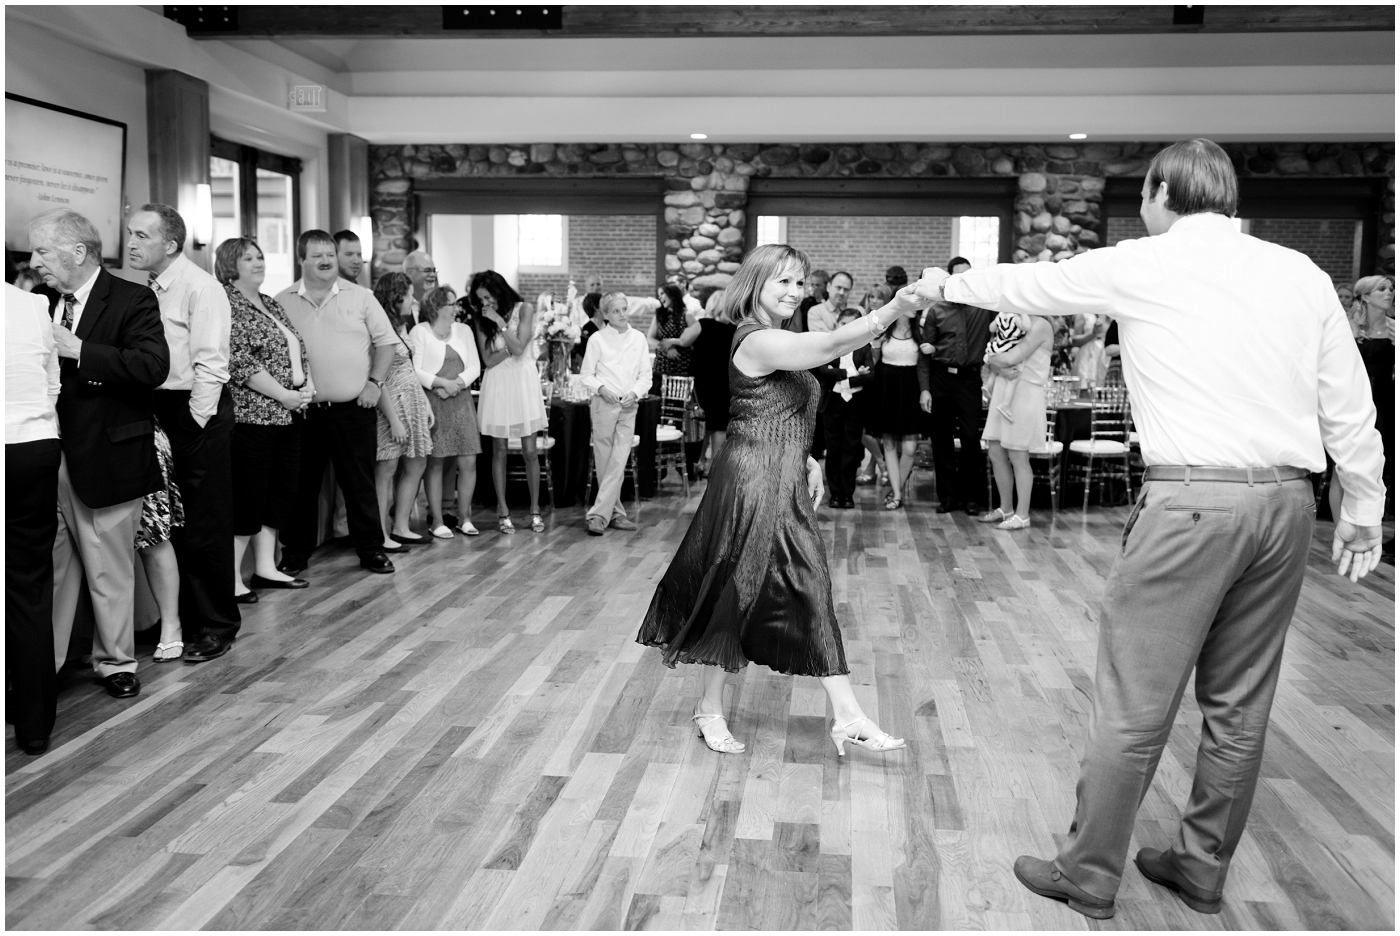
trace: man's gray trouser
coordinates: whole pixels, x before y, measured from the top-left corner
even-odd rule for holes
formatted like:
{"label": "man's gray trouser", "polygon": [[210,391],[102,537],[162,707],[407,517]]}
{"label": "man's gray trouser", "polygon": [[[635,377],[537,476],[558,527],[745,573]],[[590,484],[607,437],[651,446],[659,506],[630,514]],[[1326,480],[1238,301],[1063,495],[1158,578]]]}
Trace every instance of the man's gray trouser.
{"label": "man's gray trouser", "polygon": [[1092,713],[1077,793],[1076,815],[1055,863],[1067,877],[1092,895],[1112,900],[1120,883],[1136,812],[1149,787],[1189,676],[1196,670],[1196,698],[1204,718],[1192,789],[1170,857],[1187,882],[1204,894],[1219,895],[1252,804],[1285,638],[1301,588],[1315,520],[1314,494],[1308,480],[1270,481],[1256,483],[1148,481],[1126,525],[1120,554],[1110,573],[1103,602]]}

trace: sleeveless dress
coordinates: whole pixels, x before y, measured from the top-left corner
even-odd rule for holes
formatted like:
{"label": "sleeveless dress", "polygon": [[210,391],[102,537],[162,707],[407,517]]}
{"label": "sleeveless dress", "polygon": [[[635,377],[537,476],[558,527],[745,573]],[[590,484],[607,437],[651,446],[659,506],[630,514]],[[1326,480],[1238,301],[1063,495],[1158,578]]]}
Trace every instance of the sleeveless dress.
{"label": "sleeveless dress", "polygon": [[406,457],[415,458],[428,456],[433,451],[429,423],[430,406],[413,366],[411,354],[401,334],[399,342],[395,347],[393,362],[385,379],[382,392],[388,394],[400,420],[407,430],[407,438],[401,443],[394,441],[388,420],[381,411],[377,413],[377,445],[376,460],[382,461]]}
{"label": "sleeveless dress", "polygon": [[709,483],[690,527],[657,589],[636,640],[664,651],[663,663],[673,667],[679,662],[720,665],[732,673],[753,661],[785,674],[823,676],[849,673],[833,604],[826,550],[807,489],[807,461],[819,400],[819,383],[808,371],[780,371],[755,379],[744,374],[733,364],[733,353],[746,337],[763,326],[750,322],[739,327],[730,350],[729,372],[731,396],[727,443],[714,463]]}
{"label": "sleeveless dress", "polygon": [[[544,431],[548,425],[548,416],[544,406],[539,374],[536,364],[535,344],[532,339],[520,354],[509,356],[493,367],[487,368],[482,376],[478,420],[481,434],[497,438],[521,438]],[[518,304],[507,320],[507,327],[514,331],[518,326],[520,308]],[[498,332],[489,348],[499,350],[506,347],[504,336]]]}
{"label": "sleeveless dress", "polygon": [[[1007,405],[1014,418],[1007,420],[995,405],[989,408],[982,439],[988,441],[999,441],[1005,449],[1044,451],[1046,435],[1046,384],[1050,377],[1052,353],[1050,346],[1041,345],[1022,364],[1020,377],[1014,382]],[[993,380],[993,399],[998,399],[998,390],[1008,381],[998,374]]]}

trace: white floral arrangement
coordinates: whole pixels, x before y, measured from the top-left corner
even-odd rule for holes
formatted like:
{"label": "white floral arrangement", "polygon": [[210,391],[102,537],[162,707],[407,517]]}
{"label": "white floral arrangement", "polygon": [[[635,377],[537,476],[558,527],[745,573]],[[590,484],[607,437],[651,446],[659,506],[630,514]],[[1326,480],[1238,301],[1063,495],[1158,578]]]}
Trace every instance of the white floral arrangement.
{"label": "white floral arrangement", "polygon": [[576,344],[581,338],[581,331],[570,312],[569,305],[565,302],[555,302],[551,293],[541,293],[537,300],[534,327],[534,336],[535,340],[560,341]]}

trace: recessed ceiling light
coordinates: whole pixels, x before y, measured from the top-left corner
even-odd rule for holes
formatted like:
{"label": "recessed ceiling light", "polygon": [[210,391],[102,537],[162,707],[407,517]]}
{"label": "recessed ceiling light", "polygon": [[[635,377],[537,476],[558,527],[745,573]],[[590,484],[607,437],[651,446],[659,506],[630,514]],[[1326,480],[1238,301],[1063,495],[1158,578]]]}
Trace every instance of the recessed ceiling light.
{"label": "recessed ceiling light", "polygon": [[1074,140],[1082,140],[1087,139],[1088,133],[1069,133],[1069,139]]}
{"label": "recessed ceiling light", "polygon": [[690,138],[694,140],[702,140],[707,139],[707,134],[703,133],[690,133]]}

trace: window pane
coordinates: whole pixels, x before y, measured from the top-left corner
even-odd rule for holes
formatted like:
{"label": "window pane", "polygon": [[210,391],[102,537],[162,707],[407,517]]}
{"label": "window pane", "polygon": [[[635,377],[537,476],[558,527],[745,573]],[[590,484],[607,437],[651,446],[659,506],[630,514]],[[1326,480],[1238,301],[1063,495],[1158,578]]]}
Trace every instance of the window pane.
{"label": "window pane", "polygon": [[213,231],[213,242],[216,247],[227,239],[240,237],[242,233],[239,191],[239,166],[236,162],[212,156],[210,169],[214,224]]}
{"label": "window pane", "polygon": [[783,218],[776,216],[757,216],[757,224],[756,245],[760,246],[768,244],[786,244],[786,233],[784,229]]}
{"label": "window pane", "polygon": [[565,218],[561,215],[520,215],[518,225],[518,262],[521,267],[564,267],[564,230]]}
{"label": "window pane", "polygon": [[292,177],[263,169],[256,171],[258,215],[256,229],[256,237],[264,253],[266,264],[266,277],[262,291],[272,296],[294,283],[294,241],[292,227]]}
{"label": "window pane", "polygon": [[996,265],[998,258],[1000,220],[995,217],[972,217],[964,216],[959,219],[958,255],[967,259],[974,268]]}

